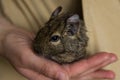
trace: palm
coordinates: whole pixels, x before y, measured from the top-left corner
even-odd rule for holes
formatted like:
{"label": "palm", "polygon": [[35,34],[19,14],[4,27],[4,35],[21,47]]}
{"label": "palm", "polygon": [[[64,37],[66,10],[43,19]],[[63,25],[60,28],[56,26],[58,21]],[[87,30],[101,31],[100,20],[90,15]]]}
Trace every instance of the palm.
{"label": "palm", "polygon": [[[78,62],[72,64],[60,65],[56,63],[39,56],[35,55],[35,54],[32,50],[31,43],[32,45],[32,41],[34,37],[34,35],[33,34],[26,32],[23,31],[19,32],[13,32],[7,36],[7,37],[4,41],[4,43],[3,43],[6,55],[5,55],[7,59],[11,62],[18,72],[25,76],[26,77],[31,80],[37,80],[41,79],[46,80],[56,79],[65,80],[67,79],[67,77],[75,80],[85,78],[83,77],[87,75],[88,78],[92,78],[92,80],[93,80],[94,76],[90,76],[97,72],[97,70],[115,61],[115,56],[112,54],[105,53],[97,54],[97,55],[92,57],[87,60],[82,60]],[[107,71],[101,70],[102,71],[98,71],[98,74],[101,75],[104,73],[109,74],[107,73],[114,74],[109,72],[111,71]],[[111,57],[114,57],[114,60],[110,60]],[[98,76],[98,77],[102,78],[106,76]]]}

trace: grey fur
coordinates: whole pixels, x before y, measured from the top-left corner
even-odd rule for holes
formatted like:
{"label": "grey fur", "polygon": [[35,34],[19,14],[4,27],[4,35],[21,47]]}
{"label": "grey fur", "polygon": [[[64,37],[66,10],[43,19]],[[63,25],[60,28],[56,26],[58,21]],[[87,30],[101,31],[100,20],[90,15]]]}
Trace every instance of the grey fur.
{"label": "grey fur", "polygon": [[[36,37],[33,42],[33,47],[35,51],[35,52],[44,57],[57,62],[58,63],[62,64],[66,63],[70,63],[81,59],[85,57],[86,55],[86,50],[88,39],[87,35],[86,34],[86,28],[83,21],[79,19],[79,15],[75,14],[71,14],[65,13],[67,14],[62,14],[58,15],[58,14],[60,11],[60,8],[58,8],[53,12],[51,17],[47,23],[46,23],[42,29],[40,29],[36,36]],[[55,13],[54,17],[52,17],[54,13]]]}

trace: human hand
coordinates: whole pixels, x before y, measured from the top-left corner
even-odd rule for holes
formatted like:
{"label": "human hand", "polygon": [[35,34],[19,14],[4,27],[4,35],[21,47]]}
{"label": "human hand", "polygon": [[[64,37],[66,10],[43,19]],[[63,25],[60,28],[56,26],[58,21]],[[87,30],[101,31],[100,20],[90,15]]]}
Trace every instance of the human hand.
{"label": "human hand", "polygon": [[103,52],[99,52],[101,53],[98,53],[95,55],[87,59],[84,59],[75,63],[68,65],[70,64],[66,65],[65,66],[66,70],[69,70],[67,71],[69,74],[70,77],[71,75],[71,80],[96,80],[101,79],[99,80],[104,79],[111,79],[113,80],[115,77],[115,75],[113,71],[107,70],[103,70],[102,68],[110,64],[111,63],[115,62],[117,60],[117,56],[116,58],[115,54]]}
{"label": "human hand", "polygon": [[32,50],[31,44],[34,37],[34,34],[25,31],[19,30],[18,31],[14,31],[10,33],[7,35],[6,36],[3,43],[4,54],[3,56],[7,58],[17,71],[30,80],[65,80],[89,80],[99,78],[111,78],[111,76],[114,77],[114,73],[110,72],[112,71],[98,70],[105,66],[115,61],[116,59],[115,55],[106,53],[104,52],[96,55],[88,59],[83,60],[76,62],[72,64],[60,65],[52,61],[46,59],[42,57],[35,55],[35,54]]}

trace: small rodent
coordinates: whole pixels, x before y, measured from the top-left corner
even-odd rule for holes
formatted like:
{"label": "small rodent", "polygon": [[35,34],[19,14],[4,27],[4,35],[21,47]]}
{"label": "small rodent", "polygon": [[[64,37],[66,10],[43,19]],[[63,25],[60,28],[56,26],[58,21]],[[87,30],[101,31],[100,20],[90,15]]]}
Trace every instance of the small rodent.
{"label": "small rodent", "polygon": [[81,20],[80,19],[78,14],[74,14],[64,13],[59,15],[62,9],[62,7],[61,6],[54,10],[49,20],[44,26],[44,27],[39,30],[33,42],[33,48],[35,52],[41,56],[45,57],[46,58],[54,61],[61,64],[70,63],[81,59],[85,57],[86,55],[86,50],[88,39],[87,35],[86,34],[87,31],[85,25],[83,21]]}

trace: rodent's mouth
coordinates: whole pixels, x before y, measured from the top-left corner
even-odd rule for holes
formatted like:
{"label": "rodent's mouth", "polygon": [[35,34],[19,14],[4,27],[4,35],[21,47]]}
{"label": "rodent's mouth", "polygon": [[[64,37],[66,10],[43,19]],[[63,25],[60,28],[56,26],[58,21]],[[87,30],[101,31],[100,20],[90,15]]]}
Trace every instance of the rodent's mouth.
{"label": "rodent's mouth", "polygon": [[66,52],[61,54],[49,56],[49,60],[50,59],[57,62],[58,63],[62,64],[67,63],[71,63],[78,60],[85,58],[86,54],[84,53],[85,54],[81,53],[83,54],[74,53]]}

